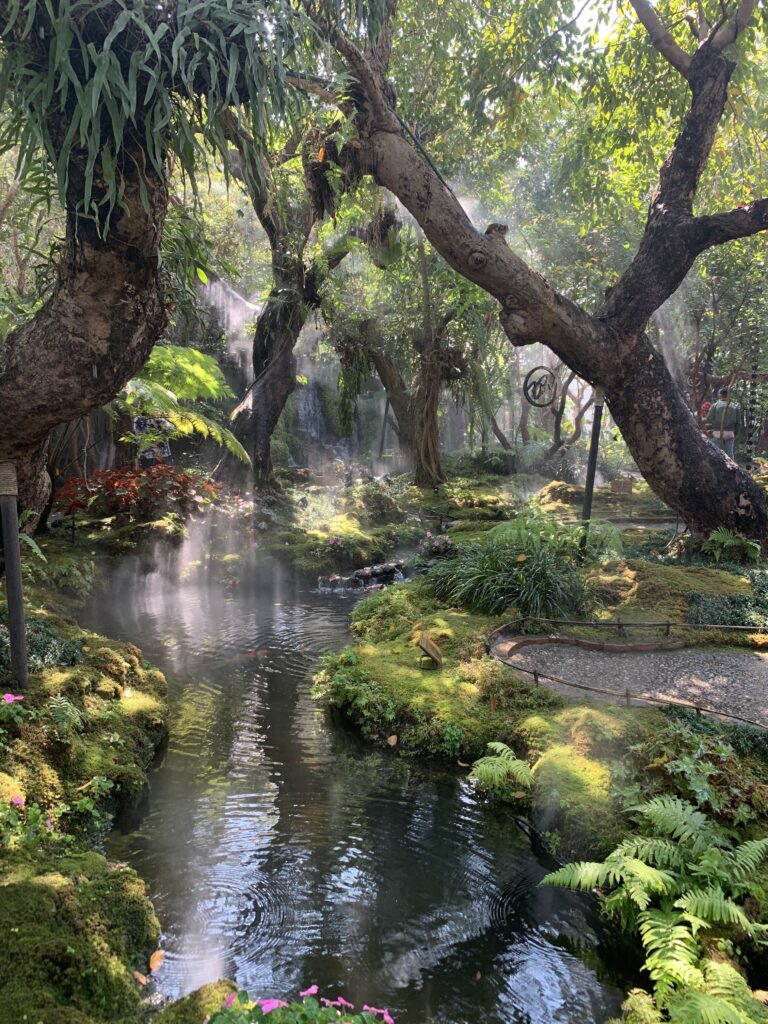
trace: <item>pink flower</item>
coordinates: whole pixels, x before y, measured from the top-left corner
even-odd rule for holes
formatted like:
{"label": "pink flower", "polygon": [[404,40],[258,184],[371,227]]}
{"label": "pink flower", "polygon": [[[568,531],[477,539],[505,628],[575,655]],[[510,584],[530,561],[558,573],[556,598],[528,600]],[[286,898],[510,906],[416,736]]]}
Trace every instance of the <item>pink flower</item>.
{"label": "pink flower", "polygon": [[16,795],[10,798],[10,803],[19,807],[24,807],[24,796]]}
{"label": "pink flower", "polygon": [[53,826],[52,823],[51,819],[46,819],[45,821],[45,825],[46,829],[51,830]]}
{"label": "pink flower", "polygon": [[381,1015],[385,1024],[394,1024],[393,1018],[392,1018],[387,1009],[382,1009],[373,1007],[366,1004],[363,1007],[363,1012],[368,1012],[377,1015]]}
{"label": "pink flower", "polygon": [[318,985],[314,984],[305,990],[300,991],[299,995],[302,997],[315,995],[319,990]]}
{"label": "pink flower", "polygon": [[2,697],[3,701],[8,704],[11,704],[15,702],[24,700],[24,696],[20,695],[14,695],[9,693],[5,693]]}
{"label": "pink flower", "polygon": [[268,1013],[278,1008],[286,1007],[290,1004],[286,1002],[278,999],[266,999],[264,1000],[257,1000],[257,1005],[259,1005],[263,1013]]}
{"label": "pink flower", "polygon": [[431,531],[426,531],[426,532],[425,536],[428,538],[432,538],[433,535]]}
{"label": "pink flower", "polygon": [[354,1005],[346,1000],[341,996],[337,996],[336,1004],[341,1007],[345,1007],[354,1010]]}
{"label": "pink flower", "polygon": [[224,1007],[232,1007],[236,999],[236,993],[233,992],[228,995],[223,1004]]}

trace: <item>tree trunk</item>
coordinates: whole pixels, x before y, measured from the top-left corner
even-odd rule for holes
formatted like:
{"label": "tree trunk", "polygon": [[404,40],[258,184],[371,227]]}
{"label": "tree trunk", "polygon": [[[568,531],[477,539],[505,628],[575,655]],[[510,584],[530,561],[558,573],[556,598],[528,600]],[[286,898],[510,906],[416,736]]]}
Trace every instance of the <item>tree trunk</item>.
{"label": "tree trunk", "polygon": [[[16,461],[20,477],[19,507],[41,511],[50,487],[45,466],[47,439],[54,426],[86,416],[89,411],[110,401],[145,362],[167,319],[160,283],[157,252],[168,200],[165,182],[155,175],[138,153],[133,171],[127,154],[124,166],[126,181],[123,209],[116,211],[108,234],[101,238],[98,224],[73,212],[82,193],[83,171],[80,160],[71,162],[66,236],[53,294],[30,322],[10,334],[4,343],[0,391],[0,460]],[[139,189],[139,167],[143,167],[143,177],[150,208],[145,211]]]}
{"label": "tree trunk", "polygon": [[660,356],[643,338],[622,365],[621,372],[612,377],[606,395],[610,411],[643,475],[653,490],[699,534],[707,534],[724,523],[745,536],[763,538],[768,534],[768,518],[764,491],[718,448],[703,436]]}
{"label": "tree trunk", "polygon": [[414,479],[418,486],[434,487],[445,480],[439,451],[438,412],[442,383],[442,368],[440,340],[433,324],[430,287],[423,236],[419,231],[418,238],[419,266],[422,285],[423,333],[419,354],[419,375],[415,397],[416,461]]}

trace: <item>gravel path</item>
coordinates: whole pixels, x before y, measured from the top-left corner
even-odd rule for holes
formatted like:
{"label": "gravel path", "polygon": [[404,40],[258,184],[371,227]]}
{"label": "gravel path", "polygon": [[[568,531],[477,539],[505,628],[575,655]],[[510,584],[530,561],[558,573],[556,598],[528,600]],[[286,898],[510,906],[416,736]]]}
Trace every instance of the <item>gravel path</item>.
{"label": "gravel path", "polygon": [[[768,653],[728,653],[705,649],[688,648],[683,650],[640,653],[593,652],[556,644],[549,644],[522,649],[508,655],[503,637],[494,646],[491,653],[508,665],[546,673],[570,681],[623,692],[628,688],[636,697],[651,696],[687,702],[714,711],[743,717],[768,728]],[[573,698],[583,691],[542,680],[542,684]],[[584,693],[584,697],[613,702],[620,702],[606,695]]]}

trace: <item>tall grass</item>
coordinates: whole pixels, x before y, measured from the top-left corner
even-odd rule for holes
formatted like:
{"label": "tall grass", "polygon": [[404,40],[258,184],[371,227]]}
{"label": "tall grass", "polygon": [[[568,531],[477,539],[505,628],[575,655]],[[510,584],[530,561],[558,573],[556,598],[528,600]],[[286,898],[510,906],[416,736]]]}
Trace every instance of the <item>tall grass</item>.
{"label": "tall grass", "polygon": [[428,574],[436,595],[441,601],[491,615],[500,614],[512,606],[522,615],[556,617],[582,614],[586,607],[585,588],[579,571],[571,561],[555,550],[543,547],[528,553],[521,551],[518,541],[492,538],[484,543],[468,545],[460,549],[457,557],[436,566]]}

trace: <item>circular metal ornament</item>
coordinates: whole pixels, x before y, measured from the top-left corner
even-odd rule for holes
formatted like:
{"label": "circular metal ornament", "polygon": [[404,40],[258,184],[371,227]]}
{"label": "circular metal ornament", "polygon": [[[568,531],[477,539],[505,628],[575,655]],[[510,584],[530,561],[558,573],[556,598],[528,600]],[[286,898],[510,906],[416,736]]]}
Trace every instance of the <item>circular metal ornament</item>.
{"label": "circular metal ornament", "polygon": [[536,366],[529,371],[524,379],[523,388],[524,395],[529,404],[538,407],[545,407],[551,405],[557,395],[558,380],[551,369],[545,366]]}

